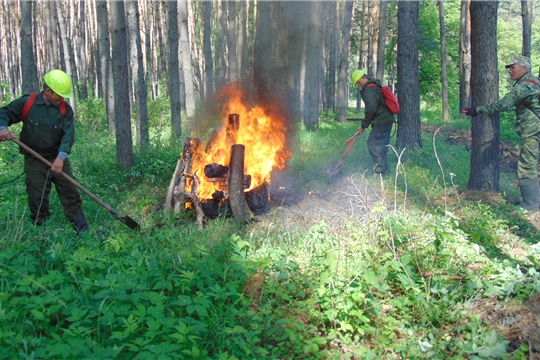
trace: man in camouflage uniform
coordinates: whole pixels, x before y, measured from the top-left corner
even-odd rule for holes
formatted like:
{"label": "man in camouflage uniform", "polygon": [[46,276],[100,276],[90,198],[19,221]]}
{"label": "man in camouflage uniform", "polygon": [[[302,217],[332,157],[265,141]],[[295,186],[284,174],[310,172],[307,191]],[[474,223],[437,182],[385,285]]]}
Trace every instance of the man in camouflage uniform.
{"label": "man in camouflage uniform", "polygon": [[385,100],[381,92],[381,82],[377,79],[373,79],[366,76],[364,70],[355,70],[351,75],[351,81],[355,84],[361,87],[361,95],[365,105],[365,119],[361,121],[361,128],[356,132],[360,134],[371,125],[372,129],[367,140],[367,146],[370,154],[373,160],[373,172],[376,174],[384,174],[388,168],[387,155],[388,149],[388,145],[390,141],[392,128],[395,121],[392,113],[390,113]]}
{"label": "man in camouflage uniform", "polygon": [[538,97],[540,90],[538,79],[531,72],[531,60],[524,56],[516,56],[505,66],[509,71],[511,79],[516,81],[512,89],[504,97],[497,101],[483,106],[473,107],[464,110],[464,114],[475,117],[478,113],[488,115],[505,111],[515,108],[516,118],[514,125],[515,130],[521,139],[520,146],[520,155],[518,163],[518,179],[523,201],[518,205],[523,209],[531,211],[539,211],[540,199],[540,190],[538,180],[537,166],[539,158],[540,128],[540,103]]}
{"label": "man in camouflage uniform", "polygon": [[[29,95],[24,95],[0,109],[0,142],[17,138],[8,128],[11,125],[23,121],[20,140],[46,159],[52,164],[51,168],[21,148],[21,152],[25,157],[26,187],[30,212],[30,217],[35,226],[39,226],[46,222],[51,216],[49,209],[49,195],[51,191],[52,183],[54,183],[66,217],[70,220],[78,234],[89,229],[82,207],[82,200],[76,187],[61,175],[62,171],[73,178],[70,163],[67,157],[74,142],[74,114],[70,104],[64,103],[64,98],[71,96],[71,81],[67,74],[60,70],[52,70],[44,75],[44,91],[39,94],[23,120],[23,114]],[[61,106],[65,106],[65,114],[61,110]]]}

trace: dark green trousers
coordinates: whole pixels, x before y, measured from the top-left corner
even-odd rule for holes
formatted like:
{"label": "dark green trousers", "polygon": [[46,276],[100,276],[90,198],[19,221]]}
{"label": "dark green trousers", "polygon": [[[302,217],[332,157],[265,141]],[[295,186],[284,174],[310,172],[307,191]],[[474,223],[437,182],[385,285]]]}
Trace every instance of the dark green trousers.
{"label": "dark green trousers", "polygon": [[388,168],[387,155],[388,149],[387,145],[389,144],[390,140],[393,123],[389,123],[391,124],[386,124],[377,126],[373,126],[368,138],[367,142],[367,146],[370,154],[373,160],[373,171],[376,173],[385,173]]}
{"label": "dark green trousers", "polygon": [[[31,216],[32,221],[43,221],[50,218],[49,201],[49,197],[52,187],[52,183],[54,183],[59,199],[63,207],[65,215],[72,223],[76,216],[83,213],[82,206],[82,200],[77,187],[62,176],[51,171],[49,167],[40,160],[26,155],[24,167],[26,174],[26,188]],[[69,159],[66,158],[63,167],[63,172],[74,179],[71,169]],[[54,158],[48,160],[52,163]]]}

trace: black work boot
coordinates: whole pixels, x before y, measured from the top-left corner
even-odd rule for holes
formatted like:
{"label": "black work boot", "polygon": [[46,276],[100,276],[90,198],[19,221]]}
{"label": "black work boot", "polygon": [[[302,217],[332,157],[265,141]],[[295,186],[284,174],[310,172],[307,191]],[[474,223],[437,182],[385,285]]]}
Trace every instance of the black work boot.
{"label": "black work boot", "polygon": [[73,221],[74,228],[77,233],[77,235],[79,235],[83,232],[85,232],[89,230],[89,226],[85,217],[84,212],[80,214],[75,216],[74,220]]}
{"label": "black work boot", "polygon": [[520,179],[520,185],[521,195],[523,200],[518,206],[526,210],[531,211],[539,211],[540,199],[540,189],[537,178],[533,179]]}

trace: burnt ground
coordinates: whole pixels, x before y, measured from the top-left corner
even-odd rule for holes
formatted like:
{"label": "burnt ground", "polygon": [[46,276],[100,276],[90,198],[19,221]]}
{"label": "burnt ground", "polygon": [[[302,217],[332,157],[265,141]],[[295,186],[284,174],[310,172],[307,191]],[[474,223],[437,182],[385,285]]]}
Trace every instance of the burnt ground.
{"label": "burnt ground", "polygon": [[[347,222],[362,220],[369,221],[372,216],[380,216],[380,212],[373,212],[374,207],[385,203],[388,209],[393,210],[392,201],[388,201],[393,195],[393,189],[386,189],[376,176],[364,174],[345,175],[341,173],[327,182],[325,190],[313,191],[304,188],[286,173],[278,173],[277,178],[273,179],[269,189],[271,197],[270,203],[271,211],[262,215],[258,215],[256,227],[268,230],[272,229],[285,231],[295,229],[307,229],[322,222],[327,223],[329,231],[338,234],[343,231],[347,231]],[[476,302],[469,312],[479,315],[509,341],[509,350],[516,350],[522,343],[529,344],[529,359],[540,359],[540,293],[531,297],[527,303],[519,305],[506,303],[495,297]],[[517,170],[518,148],[512,143],[501,143],[501,172],[515,174]],[[464,146],[467,150],[471,150],[471,136],[470,131],[441,132],[437,135],[450,144]],[[480,201],[497,206],[510,200],[501,199],[499,194],[489,194],[465,190],[460,195],[463,199]],[[525,216],[530,225],[540,232],[540,213],[532,213]],[[422,131],[433,134],[438,128],[425,126]]]}

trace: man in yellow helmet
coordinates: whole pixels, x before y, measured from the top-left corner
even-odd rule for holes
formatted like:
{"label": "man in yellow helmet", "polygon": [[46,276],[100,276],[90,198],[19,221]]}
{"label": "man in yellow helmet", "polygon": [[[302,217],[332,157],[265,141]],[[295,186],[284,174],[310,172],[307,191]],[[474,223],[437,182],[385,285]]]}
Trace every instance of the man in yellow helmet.
{"label": "man in yellow helmet", "polygon": [[373,172],[376,174],[384,174],[388,169],[387,155],[391,134],[392,127],[394,123],[394,117],[388,108],[385,99],[381,92],[381,82],[377,79],[368,78],[364,70],[355,70],[351,75],[351,79],[352,83],[361,87],[361,95],[365,105],[365,117],[358,132],[363,133],[363,131],[371,125],[372,129],[367,140],[367,146],[373,161]]}
{"label": "man in yellow helmet", "polygon": [[31,219],[36,226],[40,226],[50,218],[49,203],[49,194],[54,183],[66,217],[70,220],[78,234],[88,230],[88,226],[82,206],[82,200],[77,188],[70,182],[60,175],[62,171],[73,178],[70,163],[67,157],[74,142],[74,116],[73,109],[63,99],[72,96],[71,81],[68,75],[60,70],[52,70],[44,75],[44,90],[36,96],[24,95],[0,109],[0,141],[10,140],[17,137],[7,128],[11,125],[23,121],[20,140],[53,164],[51,168],[21,148],[20,152],[25,156],[26,187]]}

